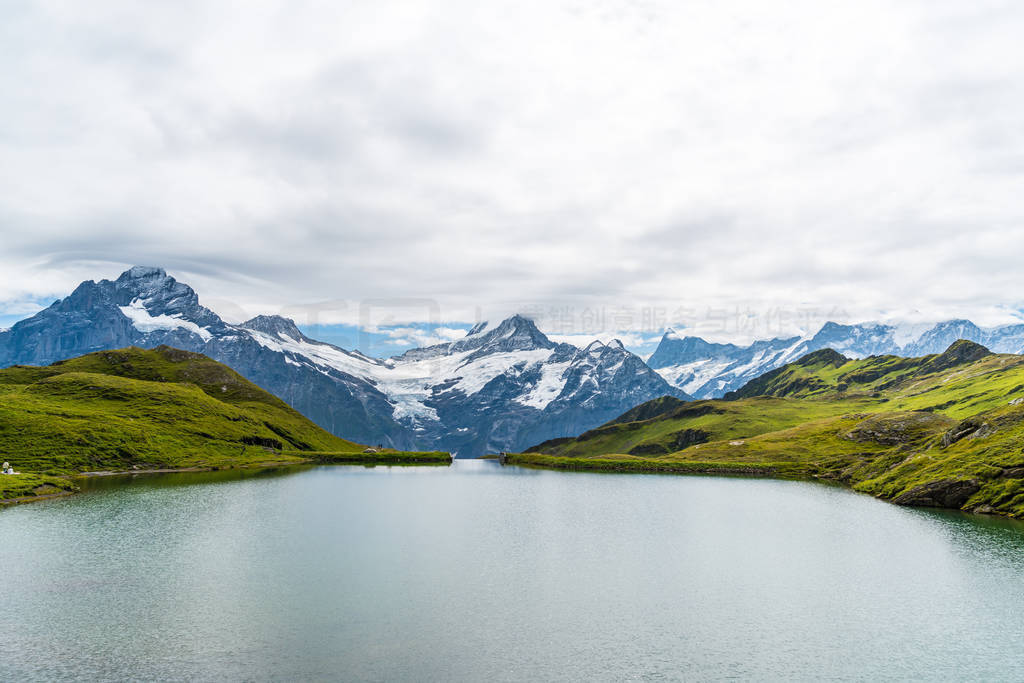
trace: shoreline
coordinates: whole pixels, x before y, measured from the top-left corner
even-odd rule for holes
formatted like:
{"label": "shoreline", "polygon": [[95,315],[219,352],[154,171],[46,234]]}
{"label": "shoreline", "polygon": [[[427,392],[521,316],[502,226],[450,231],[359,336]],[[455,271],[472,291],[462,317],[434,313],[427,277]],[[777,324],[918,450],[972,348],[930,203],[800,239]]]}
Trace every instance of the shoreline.
{"label": "shoreline", "polygon": [[[37,494],[0,499],[0,508],[67,497],[81,493],[81,489],[74,482],[78,479],[93,479],[139,475],[216,472],[229,472],[233,470],[251,470],[293,467],[326,466],[333,464],[359,466],[446,466],[451,464],[453,457],[448,453],[435,452],[351,453],[314,452],[314,457],[296,456],[296,460],[242,463],[227,466],[215,465],[202,466],[198,465],[175,468],[163,467],[127,470],[98,470],[55,476],[53,478],[66,480],[73,488]],[[16,475],[2,475],[16,477],[22,475],[39,476],[34,473],[20,473]]]}
{"label": "shoreline", "polygon": [[56,499],[75,495],[80,492],[76,490],[69,490],[56,493],[52,493],[7,499],[0,499],[0,508],[4,507]]}
{"label": "shoreline", "polygon": [[[835,477],[821,476],[798,464],[689,461],[659,462],[651,460],[579,459],[537,454],[509,454],[500,458],[481,458],[501,461],[501,465],[548,471],[619,474],[654,474],[680,476],[714,476],[801,481],[837,486],[902,507],[954,511],[966,514],[1020,521],[1021,518],[995,510],[964,509],[960,507],[898,503],[895,499],[856,489],[855,485]],[[72,496],[82,492],[73,480],[145,475],[214,472],[336,465],[368,466],[450,466],[454,459],[450,454],[430,452],[409,457],[396,453],[365,454],[361,453],[341,453],[321,454],[317,457],[285,461],[259,462],[227,466],[192,466],[177,468],[151,468],[135,470],[104,470],[83,472],[59,477],[67,480],[74,488],[0,500],[0,509],[11,506]]]}
{"label": "shoreline", "polygon": [[629,460],[577,458],[539,454],[510,454],[502,460],[502,464],[532,469],[569,472],[624,474],[657,474],[683,476],[729,476],[743,478],[800,481],[833,485],[895,505],[914,509],[954,511],[967,514],[1022,522],[1022,518],[980,505],[969,509],[958,506],[920,504],[897,502],[901,496],[888,497],[857,489],[857,485],[837,477],[821,475],[809,470],[805,463],[780,464],[774,463],[754,463],[748,464],[731,462],[691,461],[660,462],[652,460]]}

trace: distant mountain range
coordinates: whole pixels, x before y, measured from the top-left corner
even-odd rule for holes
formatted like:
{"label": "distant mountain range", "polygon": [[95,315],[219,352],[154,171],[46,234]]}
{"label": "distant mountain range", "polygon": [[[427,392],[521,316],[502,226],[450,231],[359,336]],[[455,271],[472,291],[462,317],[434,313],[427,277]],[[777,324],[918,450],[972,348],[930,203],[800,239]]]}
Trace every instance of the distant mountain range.
{"label": "distant mountain range", "polygon": [[646,364],[617,341],[580,348],[551,341],[530,320],[518,315],[496,324],[478,324],[463,338],[385,359],[374,358],[306,337],[292,321],[278,316],[259,316],[239,325],[229,324],[200,304],[196,292],[158,268],[136,266],[114,280],[87,281],[43,311],[0,332],[0,368],[16,364],[42,365],[96,351],[134,346],[152,348],[163,345],[199,352],[232,367],[253,382],[278,396],[330,432],[360,442],[411,450],[447,450],[463,458],[502,450],[513,451],[554,438],[577,434],[604,423],[640,403],[666,395],[681,399],[721,397],[760,376],[812,352],[829,347],[853,359],[882,354],[916,357],[941,352],[959,338],[981,343],[996,352],[1024,353],[1024,324],[983,329],[964,319],[930,325],[826,324],[813,336],[758,341],[748,346],[714,343],[668,330]]}
{"label": "distant mountain range", "polygon": [[917,357],[942,352],[960,338],[984,345],[996,353],[1024,353],[1024,323],[991,328],[982,328],[967,320],[953,320],[935,324],[912,324],[894,325],[875,323],[844,325],[828,321],[814,336],[782,338],[756,342],[748,346],[712,343],[697,337],[684,336],[670,329],[664,335],[658,347],[648,360],[648,365],[674,386],[698,398],[717,398],[740,388],[751,380],[817,350],[831,348],[850,358],[863,358],[874,355],[890,355]]}
{"label": "distant mountain range", "polygon": [[95,351],[135,346],[149,349],[162,345],[199,352],[231,367],[256,384],[273,393],[329,431],[356,441],[413,450],[446,450],[464,458],[501,450],[516,450],[550,438],[566,436],[597,426],[635,405],[663,395],[688,398],[616,341],[606,345],[596,341],[584,349],[550,341],[531,321],[518,315],[494,325],[480,324],[458,341],[414,350],[383,361],[308,338],[289,320],[276,316],[259,316],[239,325],[230,325],[199,303],[197,293],[159,268],[136,266],[114,280],[84,281],[72,294],[0,334],[0,368],[16,364],[44,365]]}

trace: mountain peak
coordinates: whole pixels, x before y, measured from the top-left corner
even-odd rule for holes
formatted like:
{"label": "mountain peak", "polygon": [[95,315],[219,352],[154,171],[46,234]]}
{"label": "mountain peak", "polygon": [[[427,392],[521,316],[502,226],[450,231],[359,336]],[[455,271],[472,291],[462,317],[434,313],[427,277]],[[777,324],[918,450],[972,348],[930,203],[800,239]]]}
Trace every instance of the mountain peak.
{"label": "mountain peak", "polygon": [[134,266],[121,274],[114,283],[116,290],[122,292],[122,296],[130,296],[145,300],[160,300],[166,302],[177,301],[177,306],[193,307],[198,306],[198,297],[188,285],[179,282],[167,274],[163,268],[147,266]]}
{"label": "mountain peak", "polygon": [[544,335],[529,318],[516,314],[495,325],[489,322],[480,322],[473,326],[465,336],[454,341],[427,347],[412,349],[392,358],[406,360],[431,358],[459,352],[473,352],[473,357],[493,353],[545,349],[552,349],[558,346]]}
{"label": "mountain peak", "polygon": [[239,325],[242,328],[266,334],[280,338],[283,335],[287,336],[294,340],[298,341],[305,338],[294,322],[293,320],[277,315],[259,315]]}
{"label": "mountain peak", "polygon": [[153,279],[167,279],[167,274],[164,268],[147,266],[136,265],[124,272],[118,277],[117,281],[122,283],[130,280]]}
{"label": "mountain peak", "polygon": [[507,318],[496,324],[489,321],[478,322],[467,332],[466,337],[481,336],[491,335],[495,332],[499,330],[506,334],[509,330],[523,330],[539,332],[532,320],[520,314],[515,314]]}
{"label": "mountain peak", "polygon": [[963,339],[959,339],[951,344],[946,351],[934,357],[923,366],[923,371],[934,372],[973,362],[981,359],[992,354],[990,350],[984,346],[975,342]]}
{"label": "mountain peak", "polygon": [[667,327],[664,333],[662,340],[681,340],[685,338],[685,334],[682,333],[671,327]]}
{"label": "mountain peak", "polygon": [[[483,327],[474,339],[479,339],[479,347],[484,348],[494,347],[498,350],[521,350],[545,348],[552,348],[556,345],[548,339],[536,326],[532,320],[521,315],[517,314],[504,320],[495,327]],[[469,341],[469,337],[463,339]]]}
{"label": "mountain peak", "polygon": [[514,314],[500,323],[497,329],[509,329],[520,330],[540,333],[533,320],[526,317],[520,314]]}

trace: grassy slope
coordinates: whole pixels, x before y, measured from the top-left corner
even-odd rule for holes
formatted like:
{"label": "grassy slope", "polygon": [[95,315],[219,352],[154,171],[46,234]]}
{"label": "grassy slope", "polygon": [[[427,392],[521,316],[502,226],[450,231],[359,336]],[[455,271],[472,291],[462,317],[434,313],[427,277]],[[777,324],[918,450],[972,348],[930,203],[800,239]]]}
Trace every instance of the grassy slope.
{"label": "grassy slope", "polygon": [[[881,357],[850,361],[832,352],[818,352],[753,381],[728,399],[674,406],[648,420],[609,424],[573,439],[542,444],[531,454],[512,456],[512,462],[549,467],[610,470],[727,472],[835,479],[866,492],[903,503],[972,509],[1024,517],[1024,403],[1012,406],[1011,401],[1024,397],[1024,356],[992,355],[969,343],[958,343],[945,353],[917,359]],[[680,445],[679,434],[699,431],[704,442]]]}
{"label": "grassy slope", "polygon": [[0,499],[55,492],[50,489],[72,487],[63,476],[86,471],[201,467],[218,468],[307,461],[415,462],[441,459],[442,454],[402,454],[392,451],[370,455],[362,454],[363,446],[329,434],[279,399],[252,384],[227,367],[199,354],[163,347],[152,350],[130,349],[96,353],[44,367],[16,367],[0,370],[0,460],[10,461],[23,475],[0,477]]}

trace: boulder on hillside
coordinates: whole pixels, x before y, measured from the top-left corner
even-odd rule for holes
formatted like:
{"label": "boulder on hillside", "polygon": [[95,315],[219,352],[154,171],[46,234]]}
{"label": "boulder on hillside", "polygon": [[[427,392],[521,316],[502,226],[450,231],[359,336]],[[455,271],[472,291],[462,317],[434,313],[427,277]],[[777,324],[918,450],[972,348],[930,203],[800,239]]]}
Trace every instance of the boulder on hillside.
{"label": "boulder on hillside", "polygon": [[943,479],[931,482],[912,488],[893,499],[894,503],[899,505],[948,508],[961,508],[981,487],[976,479],[966,480]]}
{"label": "boulder on hillside", "polygon": [[985,421],[977,417],[971,417],[961,421],[947,431],[943,436],[943,446],[947,447],[965,438],[975,439],[990,436],[996,432],[997,428]]}

